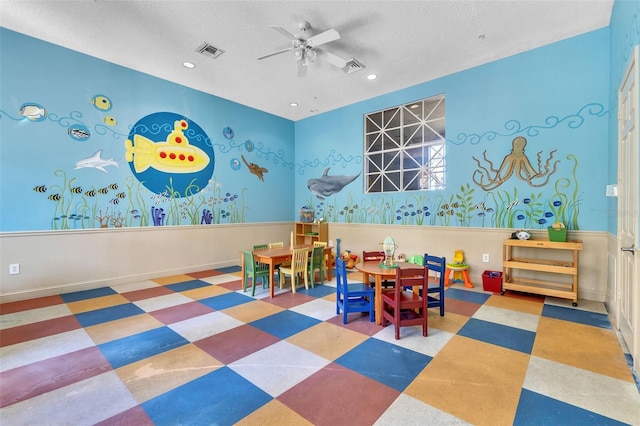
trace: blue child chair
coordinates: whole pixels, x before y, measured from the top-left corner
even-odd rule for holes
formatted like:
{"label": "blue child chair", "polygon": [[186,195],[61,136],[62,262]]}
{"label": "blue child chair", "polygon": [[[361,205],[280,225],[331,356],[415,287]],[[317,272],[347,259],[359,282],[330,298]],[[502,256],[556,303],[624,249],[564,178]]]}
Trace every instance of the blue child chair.
{"label": "blue child chair", "polygon": [[445,310],[445,298],[444,293],[445,289],[446,269],[446,257],[431,256],[426,253],[424,255],[424,265],[427,266],[430,273],[436,273],[430,276],[428,284],[428,299],[427,304],[429,308],[436,307],[440,307],[440,316],[444,316]]}
{"label": "blue child chair", "polygon": [[367,284],[363,283],[348,284],[347,280],[346,263],[341,259],[336,257],[336,275],[337,283],[336,306],[336,313],[340,314],[341,309],[343,313],[343,324],[347,324],[347,317],[349,313],[356,312],[369,312],[369,321],[373,322],[375,317],[374,310],[374,289]]}

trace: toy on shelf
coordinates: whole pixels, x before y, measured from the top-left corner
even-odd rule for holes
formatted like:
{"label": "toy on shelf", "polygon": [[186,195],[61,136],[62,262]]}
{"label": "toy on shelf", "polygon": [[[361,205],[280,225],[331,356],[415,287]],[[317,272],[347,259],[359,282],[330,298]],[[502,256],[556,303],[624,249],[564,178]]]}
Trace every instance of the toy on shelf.
{"label": "toy on shelf", "polygon": [[[465,287],[474,288],[474,285],[470,281],[468,273],[469,264],[464,263],[464,254],[462,250],[454,250],[453,263],[446,263],[446,269],[445,276],[446,286],[450,286],[452,282],[449,279],[451,272],[454,272],[454,281],[457,279],[464,282]],[[459,279],[461,275],[462,279]]]}

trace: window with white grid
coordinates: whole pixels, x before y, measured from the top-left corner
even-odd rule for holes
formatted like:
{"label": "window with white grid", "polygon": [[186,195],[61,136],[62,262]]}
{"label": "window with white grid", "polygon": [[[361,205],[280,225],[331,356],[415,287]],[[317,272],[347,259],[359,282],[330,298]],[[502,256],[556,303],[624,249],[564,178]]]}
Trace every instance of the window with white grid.
{"label": "window with white grid", "polygon": [[365,192],[371,193],[445,189],[445,95],[439,95],[433,97],[364,115]]}

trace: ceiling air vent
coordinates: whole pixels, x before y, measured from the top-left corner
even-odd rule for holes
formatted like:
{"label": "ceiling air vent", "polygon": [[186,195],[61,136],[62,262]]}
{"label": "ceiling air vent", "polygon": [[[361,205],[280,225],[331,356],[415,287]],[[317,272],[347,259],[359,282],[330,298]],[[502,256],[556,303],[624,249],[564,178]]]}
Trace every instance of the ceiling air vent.
{"label": "ceiling air vent", "polygon": [[354,58],[352,58],[348,60],[344,68],[344,71],[348,74],[350,74],[358,71],[365,68],[365,65],[361,63],[357,60]]}
{"label": "ceiling air vent", "polygon": [[206,56],[208,56],[214,59],[224,53],[224,50],[217,48],[214,46],[209,44],[209,43],[204,42],[195,50],[198,52]]}

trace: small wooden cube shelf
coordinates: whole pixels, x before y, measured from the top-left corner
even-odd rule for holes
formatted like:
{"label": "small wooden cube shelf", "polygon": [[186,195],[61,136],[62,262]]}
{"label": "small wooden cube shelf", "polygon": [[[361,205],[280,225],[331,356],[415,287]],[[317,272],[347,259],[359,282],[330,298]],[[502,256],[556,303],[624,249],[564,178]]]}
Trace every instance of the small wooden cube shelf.
{"label": "small wooden cube shelf", "polygon": [[313,244],[315,241],[328,242],[328,222],[314,223],[296,222],[295,227],[295,244],[300,245],[304,244],[309,245]]}
{"label": "small wooden cube shelf", "polygon": [[[508,239],[503,242],[503,284],[501,294],[506,290],[511,290],[531,293],[561,298],[571,299],[573,306],[577,306],[578,296],[578,264],[579,252],[582,248],[582,241],[555,242],[546,240],[526,240]],[[513,274],[516,270],[531,271],[536,275],[553,278],[553,273],[568,277],[567,282],[528,278],[521,276],[523,274]],[[545,250],[543,259],[535,257],[519,257],[524,255],[537,256],[532,250],[541,249]],[[573,256],[561,253],[571,251]]]}

